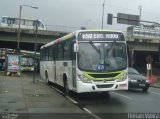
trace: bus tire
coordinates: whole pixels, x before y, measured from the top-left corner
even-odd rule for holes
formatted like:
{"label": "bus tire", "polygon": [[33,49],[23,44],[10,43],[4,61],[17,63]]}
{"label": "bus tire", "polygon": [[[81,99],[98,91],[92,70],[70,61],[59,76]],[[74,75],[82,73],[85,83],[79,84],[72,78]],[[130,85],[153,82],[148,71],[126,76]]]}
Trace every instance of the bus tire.
{"label": "bus tire", "polygon": [[63,77],[64,89],[65,94],[68,95],[69,95],[69,90],[67,77],[64,73]]}
{"label": "bus tire", "polygon": [[46,80],[45,80],[48,85],[50,85],[50,84],[47,71],[45,73]]}

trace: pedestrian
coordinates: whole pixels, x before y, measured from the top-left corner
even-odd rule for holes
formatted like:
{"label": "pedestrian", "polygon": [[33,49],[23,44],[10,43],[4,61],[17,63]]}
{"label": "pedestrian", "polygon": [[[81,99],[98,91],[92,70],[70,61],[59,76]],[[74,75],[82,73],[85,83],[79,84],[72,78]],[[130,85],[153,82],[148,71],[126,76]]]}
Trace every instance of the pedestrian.
{"label": "pedestrian", "polygon": [[7,63],[3,62],[2,69],[4,72],[6,65],[6,64]]}
{"label": "pedestrian", "polygon": [[2,62],[0,62],[0,71],[2,71]]}

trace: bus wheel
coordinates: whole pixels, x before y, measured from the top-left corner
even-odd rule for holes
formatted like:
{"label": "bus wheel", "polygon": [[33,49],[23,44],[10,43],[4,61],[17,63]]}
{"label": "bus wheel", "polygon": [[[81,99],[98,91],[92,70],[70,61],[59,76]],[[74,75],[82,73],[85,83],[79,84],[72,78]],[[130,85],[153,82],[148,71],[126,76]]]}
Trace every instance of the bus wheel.
{"label": "bus wheel", "polygon": [[69,93],[69,90],[67,78],[65,75],[63,78],[64,86],[64,90],[66,95],[70,94]]}
{"label": "bus wheel", "polygon": [[45,80],[48,85],[50,85],[50,84],[47,71],[46,70],[45,77],[46,75],[46,80]]}

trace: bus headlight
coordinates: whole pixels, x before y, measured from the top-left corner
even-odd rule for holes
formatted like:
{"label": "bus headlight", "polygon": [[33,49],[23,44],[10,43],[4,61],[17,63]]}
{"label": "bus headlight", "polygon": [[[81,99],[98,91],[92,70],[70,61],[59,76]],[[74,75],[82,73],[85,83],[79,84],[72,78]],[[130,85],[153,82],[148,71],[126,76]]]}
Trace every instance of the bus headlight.
{"label": "bus headlight", "polygon": [[127,78],[127,74],[122,75],[118,80],[117,78],[117,82],[125,81]]}
{"label": "bus headlight", "polygon": [[78,75],[79,78],[82,82],[87,83],[92,83],[91,80],[90,80],[86,77],[82,75]]}

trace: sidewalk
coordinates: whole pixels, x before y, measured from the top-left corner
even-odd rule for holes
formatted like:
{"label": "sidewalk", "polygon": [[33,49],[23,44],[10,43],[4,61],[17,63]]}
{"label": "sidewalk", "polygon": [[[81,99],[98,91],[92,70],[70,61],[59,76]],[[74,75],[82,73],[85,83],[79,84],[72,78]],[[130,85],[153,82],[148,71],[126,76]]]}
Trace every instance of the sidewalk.
{"label": "sidewalk", "polygon": [[[28,114],[32,114],[32,116],[35,114],[39,116],[36,119],[44,118],[49,119],[45,117],[41,114],[49,115],[50,118],[53,119],[51,115],[52,114],[56,115],[58,119],[61,119],[66,118],[66,113],[69,117],[71,113],[71,115],[70,119],[73,119],[73,117],[77,119],[82,119],[80,118],[86,119],[90,118],[88,114],[77,106],[54,90],[42,81],[41,77],[36,75],[35,79],[38,80],[36,83],[33,83],[33,79],[31,73],[30,75],[22,74],[22,76],[21,77],[9,76],[4,76],[0,75],[0,113],[12,113],[16,114],[17,113]],[[17,119],[28,119],[27,117],[19,118]],[[28,118],[30,119],[34,119],[36,118]],[[77,114],[75,115],[72,114]],[[40,115],[42,116],[41,118]],[[6,118],[9,119],[11,118]],[[18,118],[13,118],[16,119]]]}

